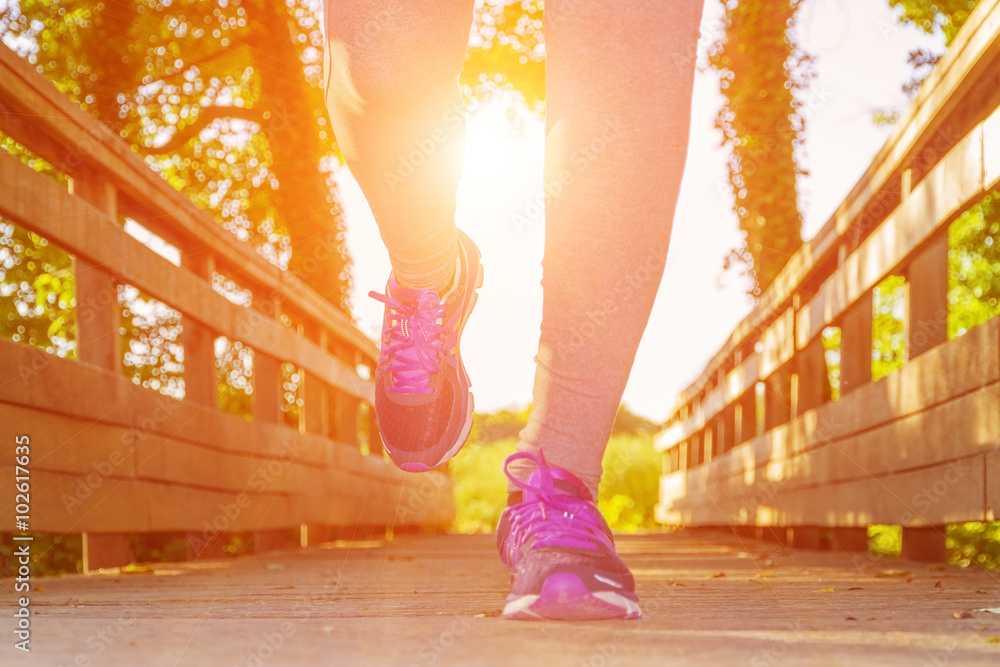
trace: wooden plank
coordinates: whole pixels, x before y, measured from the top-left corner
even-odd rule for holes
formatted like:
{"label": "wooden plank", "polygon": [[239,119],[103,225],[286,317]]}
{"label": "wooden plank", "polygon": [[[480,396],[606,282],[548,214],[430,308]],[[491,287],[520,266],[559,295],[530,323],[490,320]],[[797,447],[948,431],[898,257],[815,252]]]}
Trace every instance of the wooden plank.
{"label": "wooden plank", "polygon": [[982,169],[983,161],[982,127],[977,126],[948,152],[896,211],[892,213],[824,283],[814,298],[797,313],[796,343],[799,349],[803,348],[827,326],[849,309],[858,299],[902,263],[914,249],[951,218],[959,210],[975,202],[982,194]]}
{"label": "wooden plank", "polygon": [[75,176],[92,168],[104,174],[114,188],[153,210],[157,218],[170,220],[171,224],[163,226],[179,230],[190,239],[190,246],[207,248],[241,270],[240,281],[254,290],[258,298],[277,303],[292,303],[371,359],[377,358],[377,347],[352,324],[349,317],[295,277],[266,262],[247,245],[239,242],[207,213],[194,208],[188,198],[168,185],[144,163],[142,159],[102,124],[84,112],[26,62],[4,46],[0,46],[0,100],[6,108],[21,112],[0,114],[0,120],[26,115],[31,117],[30,136],[17,135],[19,125],[4,124],[30,149],[36,136],[44,135],[46,145],[60,147],[58,152],[47,157],[60,169]]}
{"label": "wooden plank", "polygon": [[[42,469],[31,469],[31,526],[32,531],[62,533],[79,533],[85,531],[106,533],[146,532],[152,529],[146,509],[146,498],[138,483],[114,477],[100,477],[95,473],[85,476],[53,472]],[[0,503],[0,521],[9,526],[14,526],[14,467],[3,465],[0,469],[3,478],[0,482],[0,491],[7,500]]]}
{"label": "wooden plank", "polygon": [[986,520],[993,521],[1000,520],[1000,452],[994,452],[986,455],[986,468],[985,472],[986,478],[985,484]]}
{"label": "wooden plank", "polygon": [[[287,327],[255,310],[248,310],[230,302],[212,289],[211,283],[186,269],[177,267],[128,235],[111,219],[85,202],[68,194],[52,182],[21,163],[14,155],[0,155],[0,181],[8,183],[17,195],[0,199],[0,214],[52,240],[68,251],[99,267],[102,275],[109,272],[203,324],[216,333],[241,340],[259,351],[309,370],[321,377],[328,384],[369,402],[373,400],[373,384],[360,378],[355,369],[314,343],[298,336]],[[117,308],[116,302],[95,301],[101,308],[92,313],[87,300],[92,294],[81,294],[84,305],[80,312],[81,321],[103,321],[100,314]],[[100,341],[107,338],[106,326],[94,332]],[[103,358],[100,365],[108,367]],[[194,395],[204,398],[197,390]]]}
{"label": "wooden plank", "polygon": [[[26,434],[31,438],[31,463],[33,469],[88,475],[127,477],[135,471],[133,452],[138,434],[132,429],[89,420],[53,416],[47,413],[20,406],[2,403],[0,407],[0,442],[13,444],[15,436]],[[15,466],[15,454],[13,446],[5,446],[0,449],[0,465]]]}
{"label": "wooden plank", "polygon": [[[969,22],[970,29],[962,31],[922,87],[914,101],[908,108],[871,164],[834,214],[812,240],[806,243],[793,255],[754,309],[737,327],[706,367],[706,372],[681,393],[681,405],[702,389],[717,367],[726,361],[746,340],[755,338],[776,309],[784,307],[814,269],[836,251],[838,243],[858,222],[859,215],[879,193],[884,193],[907,165],[919,152],[930,149],[944,153],[953,147],[946,140],[952,135],[938,132],[969,91],[976,89],[980,80],[989,75],[1000,58],[1000,38],[996,27],[1000,24],[1000,0],[989,0],[978,5],[975,11],[976,23]],[[830,308],[824,312],[823,302],[816,302],[800,311],[797,327],[797,345],[801,348],[842,309]],[[987,183],[996,181],[998,167],[989,167]],[[929,145],[935,136],[943,136],[946,141],[941,147]],[[995,131],[985,137],[992,147],[997,140]],[[1000,155],[1000,150],[994,150],[990,155]]]}
{"label": "wooden plank", "polygon": [[983,176],[984,188],[990,190],[1000,187],[1000,109],[997,109],[983,124],[983,153],[984,159],[983,166],[984,172]]}
{"label": "wooden plank", "polygon": [[[789,490],[781,485],[729,489],[725,494],[720,488],[708,488],[703,496],[694,496],[677,505],[686,525],[833,526],[849,527],[873,524],[891,524],[909,526],[925,526],[985,520],[987,515],[984,500],[985,456],[977,456],[958,462],[951,462],[919,470],[873,478]],[[664,512],[674,509],[666,506]]]}

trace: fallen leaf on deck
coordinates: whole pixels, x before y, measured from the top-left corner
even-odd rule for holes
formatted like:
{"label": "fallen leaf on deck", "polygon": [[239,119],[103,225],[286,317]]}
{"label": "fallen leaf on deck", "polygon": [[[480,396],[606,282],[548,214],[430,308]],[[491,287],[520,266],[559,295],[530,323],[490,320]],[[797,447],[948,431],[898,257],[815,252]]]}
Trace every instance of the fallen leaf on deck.
{"label": "fallen leaf on deck", "polygon": [[968,619],[973,617],[973,615],[967,611],[959,611],[957,610],[952,613],[954,619],[959,620],[964,619]]}
{"label": "fallen leaf on deck", "polygon": [[817,589],[816,588],[814,592],[821,593],[830,593],[835,592],[835,589],[831,587],[827,587],[825,588],[821,588]]}
{"label": "fallen leaf on deck", "polygon": [[846,590],[850,591],[863,590],[863,587],[851,587]]}
{"label": "fallen leaf on deck", "polygon": [[885,569],[887,570],[881,570],[875,574],[876,578],[913,578],[913,572],[905,570]]}
{"label": "fallen leaf on deck", "polygon": [[977,594],[987,594],[987,591],[980,589],[978,589],[974,592]]}
{"label": "fallen leaf on deck", "polygon": [[844,619],[847,621],[855,621],[859,620],[855,617],[849,616]]}
{"label": "fallen leaf on deck", "polygon": [[711,578],[721,578],[726,576],[727,575],[723,572],[717,572],[713,574],[712,573]]}
{"label": "fallen leaf on deck", "polygon": [[988,643],[992,643],[995,644],[1000,643],[1000,637],[995,636],[991,636],[987,639]]}

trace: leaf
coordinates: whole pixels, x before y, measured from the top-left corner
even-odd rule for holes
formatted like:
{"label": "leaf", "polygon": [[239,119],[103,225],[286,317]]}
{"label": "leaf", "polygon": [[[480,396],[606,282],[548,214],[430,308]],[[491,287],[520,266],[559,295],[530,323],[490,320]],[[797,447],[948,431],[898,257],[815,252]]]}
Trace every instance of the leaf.
{"label": "leaf", "polygon": [[959,620],[972,618],[973,616],[969,611],[963,611],[955,610],[952,615],[954,619]]}
{"label": "leaf", "polygon": [[712,573],[711,578],[722,578],[726,576],[727,575],[723,572],[717,572],[713,574]]}
{"label": "leaf", "polygon": [[876,578],[912,578],[913,574],[911,571],[905,570],[885,569],[887,570],[881,570],[875,574]]}
{"label": "leaf", "polygon": [[832,593],[836,590],[832,587],[827,587],[825,588],[821,588],[814,590],[814,592],[819,593]]}

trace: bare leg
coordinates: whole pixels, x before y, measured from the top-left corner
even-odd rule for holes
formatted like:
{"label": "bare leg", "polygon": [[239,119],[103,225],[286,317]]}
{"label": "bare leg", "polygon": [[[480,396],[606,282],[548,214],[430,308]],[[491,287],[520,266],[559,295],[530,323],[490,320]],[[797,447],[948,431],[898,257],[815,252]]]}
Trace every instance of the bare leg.
{"label": "bare leg", "polygon": [[408,287],[441,290],[450,283],[456,264],[455,196],[461,172],[465,135],[464,109],[457,82],[464,61],[473,15],[474,0],[445,0],[433,3],[404,0],[328,0],[326,4],[326,50],[327,102],[334,131],[347,162],[367,198],[389,253],[396,281]]}

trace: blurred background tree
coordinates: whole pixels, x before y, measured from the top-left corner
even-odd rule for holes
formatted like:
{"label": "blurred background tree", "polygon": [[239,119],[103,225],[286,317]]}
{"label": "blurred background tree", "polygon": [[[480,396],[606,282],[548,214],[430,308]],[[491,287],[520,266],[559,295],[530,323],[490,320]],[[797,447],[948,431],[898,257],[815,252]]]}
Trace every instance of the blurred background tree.
{"label": "blurred background tree", "polygon": [[175,0],[167,4],[156,0],[8,0],[0,18],[0,34],[64,92],[130,144],[159,173],[272,263],[291,270],[337,307],[348,311],[349,262],[344,245],[344,222],[331,172],[341,162],[328,122],[321,88],[323,39],[318,15],[322,0],[290,0],[284,4],[260,0]]}
{"label": "blurred background tree", "polygon": [[797,178],[807,173],[801,166],[801,151],[806,121],[801,93],[813,75],[812,57],[799,46],[795,20],[803,0],[719,0],[724,7],[723,34],[709,47],[708,62],[717,72],[724,103],[717,116],[716,125],[722,133],[722,145],[728,152],[729,179],[734,198],[734,207],[745,242],[743,246],[732,250],[723,263],[726,269],[740,267],[750,280],[749,293],[756,296],[766,290],[791,256],[801,245],[802,218],[798,205]]}

